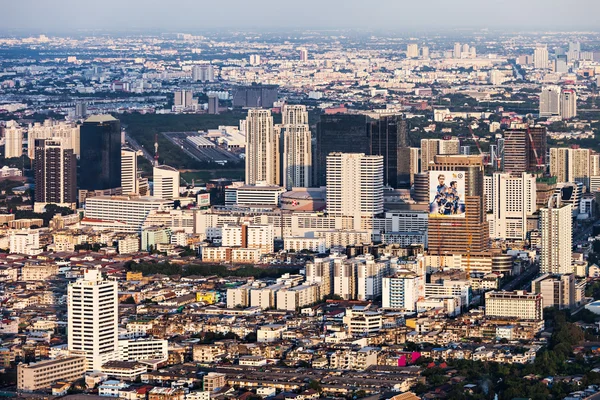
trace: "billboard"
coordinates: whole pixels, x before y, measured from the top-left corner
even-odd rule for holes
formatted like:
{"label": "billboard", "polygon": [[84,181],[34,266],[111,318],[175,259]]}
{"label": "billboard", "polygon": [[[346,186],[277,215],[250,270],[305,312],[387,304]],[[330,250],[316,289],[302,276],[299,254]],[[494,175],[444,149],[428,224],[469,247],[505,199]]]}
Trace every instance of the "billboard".
{"label": "billboard", "polygon": [[197,197],[198,201],[198,205],[201,207],[206,206],[210,206],[210,193],[199,193]]}
{"label": "billboard", "polygon": [[434,170],[429,172],[429,217],[440,218],[465,218],[465,173],[461,171],[438,171]]}

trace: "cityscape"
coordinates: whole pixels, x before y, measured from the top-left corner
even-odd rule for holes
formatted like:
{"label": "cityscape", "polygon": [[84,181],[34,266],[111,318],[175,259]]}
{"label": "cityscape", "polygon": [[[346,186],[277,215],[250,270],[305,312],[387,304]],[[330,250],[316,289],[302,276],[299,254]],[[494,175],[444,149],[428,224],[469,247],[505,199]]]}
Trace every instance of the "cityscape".
{"label": "cityscape", "polygon": [[[539,15],[523,15],[479,25],[468,19],[488,11],[458,17],[461,10],[476,6],[472,0],[458,0],[445,25],[441,9],[410,19],[409,12],[428,5],[371,4],[373,12],[382,13],[380,26],[361,25],[363,2],[350,0],[345,11],[323,2],[321,14],[309,21],[305,10],[298,11],[297,20],[281,25],[281,18],[293,18],[294,6],[262,0],[241,4],[186,3],[178,8],[135,0],[121,6],[114,0],[86,9],[58,0],[53,11],[28,0],[6,6],[7,23],[0,31],[0,397],[20,399],[233,400],[600,399],[600,32],[592,29],[600,7],[587,2],[579,22],[564,15],[568,4],[549,4]],[[115,27],[131,11],[141,11],[131,26]],[[402,29],[389,19],[405,6]],[[542,2],[526,0],[523,10]],[[551,14],[563,22],[551,25]]]}

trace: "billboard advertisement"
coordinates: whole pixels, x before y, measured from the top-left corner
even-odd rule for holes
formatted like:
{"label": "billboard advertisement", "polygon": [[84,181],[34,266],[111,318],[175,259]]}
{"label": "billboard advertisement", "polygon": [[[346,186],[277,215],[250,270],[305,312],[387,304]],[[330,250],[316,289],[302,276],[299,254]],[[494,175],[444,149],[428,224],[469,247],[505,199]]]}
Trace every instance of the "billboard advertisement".
{"label": "billboard advertisement", "polygon": [[429,216],[436,218],[465,218],[465,173],[461,171],[435,171],[429,171]]}
{"label": "billboard advertisement", "polygon": [[206,206],[210,206],[210,193],[201,193],[197,195],[198,201],[198,205],[201,207]]}

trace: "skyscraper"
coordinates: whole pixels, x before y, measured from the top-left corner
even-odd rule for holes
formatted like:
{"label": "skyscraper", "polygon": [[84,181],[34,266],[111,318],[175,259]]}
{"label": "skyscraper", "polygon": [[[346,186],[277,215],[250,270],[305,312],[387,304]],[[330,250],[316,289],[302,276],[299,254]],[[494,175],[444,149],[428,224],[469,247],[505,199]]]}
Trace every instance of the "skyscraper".
{"label": "skyscraper", "polygon": [[454,44],[453,53],[454,58],[461,58],[462,48],[461,44],[457,42],[457,43]]}
{"label": "skyscraper", "polygon": [[23,152],[23,131],[21,127],[14,121],[9,121],[6,128],[4,129],[5,145],[5,150],[4,154],[5,158],[12,158],[21,157]]}
{"label": "skyscraper", "polygon": [[557,86],[554,85],[550,86],[544,86],[540,94],[539,111],[540,117],[546,117],[557,116],[561,114],[561,89]]}
{"label": "skyscraper", "polygon": [[512,126],[504,132],[504,142],[503,159],[504,171],[516,174],[520,174],[523,172],[534,172],[544,167],[546,160],[545,160],[547,144],[547,137],[546,127],[538,126],[530,126],[523,124],[518,124]]}
{"label": "skyscraper", "polygon": [[153,167],[153,197],[155,197],[166,200],[170,200],[179,197],[180,178],[180,174],[178,170],[172,167],[165,165]]}
{"label": "skyscraper", "polygon": [[299,53],[299,58],[301,62],[305,62],[308,61],[308,50],[305,48],[300,48],[298,49]]}
{"label": "skyscraper", "polygon": [[176,107],[183,108],[187,108],[192,106],[193,102],[193,93],[189,90],[179,90],[174,93],[174,106]]}
{"label": "skyscraper", "polygon": [[407,45],[407,49],[406,54],[407,58],[417,58],[419,55],[419,51],[418,44],[414,43],[412,43]]}
{"label": "skyscraper", "polygon": [[588,149],[572,148],[550,148],[550,175],[556,177],[558,183],[570,182],[573,183],[581,183],[589,188],[589,178],[592,174],[591,167],[591,151]]}
{"label": "skyscraper", "polygon": [[44,139],[35,139],[35,159],[34,163],[35,175],[35,206],[36,210],[42,210],[46,204],[55,204],[66,207],[73,207],[77,201],[76,166],[76,158],[72,149],[66,147],[60,140]]}
{"label": "skyscraper", "polygon": [[273,125],[273,119],[270,110],[250,109],[245,121],[246,137],[246,158],[245,183],[252,186],[258,182],[264,182],[271,185],[280,185],[280,160],[279,141]]}
{"label": "skyscraper", "polygon": [[208,114],[219,114],[219,99],[217,95],[213,94],[212,94],[208,96]]}
{"label": "skyscraper", "polygon": [[37,122],[28,126],[28,146],[27,151],[29,158],[33,159],[35,156],[35,139],[60,139],[65,148],[72,148],[75,155],[80,155],[80,126],[73,122],[63,121],[56,121],[51,119],[47,119],[42,123]]}
{"label": "skyscraper", "polygon": [[109,115],[96,115],[87,119],[80,128],[80,135],[81,161],[79,171],[79,185],[80,189],[94,190],[100,190],[121,187],[121,130],[119,120]]}
{"label": "skyscraper", "polygon": [[100,371],[103,364],[118,358],[118,286],[116,281],[104,280],[99,270],[85,270],[84,277],[68,285],[67,299],[68,313],[68,350],[73,351],[82,351],[86,355],[88,371]]}
{"label": "skyscraper", "polygon": [[281,159],[282,173],[281,171],[282,186],[289,190],[293,187],[310,187],[312,182],[312,149],[311,134],[308,123],[308,113],[305,106],[301,105],[289,105],[285,104],[282,109],[282,124],[276,128],[281,142],[282,152]]}
{"label": "skyscraper", "polygon": [[544,273],[561,274],[573,273],[572,260],[572,205],[561,203],[560,195],[556,194],[551,198],[547,207],[540,210],[541,244],[541,249],[540,272]]}
{"label": "skyscraper", "polygon": [[214,82],[215,79],[214,68],[211,64],[202,64],[200,65],[194,65],[192,68],[192,80],[196,82],[200,81],[201,82]]}
{"label": "skyscraper", "polygon": [[455,136],[454,138],[434,139],[421,139],[421,171],[427,171],[430,164],[433,164],[435,155],[456,155],[460,154],[460,141]]}
{"label": "skyscraper", "polygon": [[561,92],[560,98],[560,114],[563,119],[569,119],[573,118],[577,116],[577,95],[575,91],[571,89],[566,89]]}
{"label": "skyscraper", "polygon": [[129,148],[121,148],[121,180],[122,192],[124,195],[133,194],[139,194],[138,188],[137,169],[137,152]]}
{"label": "skyscraper", "polygon": [[371,117],[368,122],[369,150],[368,155],[380,155],[384,157],[384,184],[388,185],[394,188],[410,188],[410,151],[406,121],[401,115],[379,115]]}
{"label": "skyscraper", "polygon": [[544,69],[548,68],[548,50],[546,45],[538,45],[534,51],[534,68],[537,69]]}
{"label": "skyscraper", "polygon": [[302,125],[300,124],[308,125],[308,113],[305,105],[293,105],[285,104],[282,108],[282,125]]}
{"label": "skyscraper", "polygon": [[333,153],[327,156],[327,184],[326,192],[327,212],[333,216],[354,216],[354,227],[360,227],[360,219],[372,217],[383,212],[383,156],[369,156],[362,153]]}

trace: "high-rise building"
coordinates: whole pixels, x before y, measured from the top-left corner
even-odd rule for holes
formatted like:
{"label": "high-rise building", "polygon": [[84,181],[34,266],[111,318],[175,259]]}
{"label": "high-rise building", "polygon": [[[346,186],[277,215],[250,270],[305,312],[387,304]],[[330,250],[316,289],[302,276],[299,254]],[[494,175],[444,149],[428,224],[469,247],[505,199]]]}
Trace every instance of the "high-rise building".
{"label": "high-rise building", "polygon": [[554,85],[549,86],[544,86],[540,94],[539,111],[540,117],[546,117],[557,116],[561,114],[561,91],[559,87]]}
{"label": "high-rise building", "polygon": [[285,104],[282,108],[282,125],[308,125],[308,113],[305,105],[293,105]]}
{"label": "high-rise building", "polygon": [[249,64],[253,66],[257,66],[260,65],[261,61],[261,59],[260,55],[253,54],[255,55],[250,55],[249,60]]}
{"label": "high-rise building", "polygon": [[384,157],[384,184],[388,185],[394,188],[410,188],[410,152],[406,120],[400,115],[375,115],[367,121],[367,126],[370,146],[368,155],[380,155]]}
{"label": "high-rise building", "polygon": [[520,177],[506,173],[495,173],[490,177],[485,177],[486,180],[492,180],[491,184],[486,186],[485,196],[486,202],[490,204],[490,209],[493,213],[493,219],[490,225],[490,237],[496,239],[525,240],[528,232],[527,223],[527,219],[533,215],[537,210],[536,201],[536,179],[534,175],[526,173],[522,173]]}
{"label": "high-rise building", "polygon": [[333,276],[333,268],[334,264],[332,259],[328,257],[323,258],[316,258],[312,261],[307,262],[305,267],[306,273],[306,284],[316,284],[319,288],[319,298],[321,299],[332,294]]}
{"label": "high-rise building", "polygon": [[534,68],[537,69],[544,69],[548,68],[548,50],[546,45],[539,45],[535,48],[534,53]]}
{"label": "high-rise building", "polygon": [[372,255],[368,254],[369,255],[362,255],[352,260],[356,265],[357,299],[362,301],[369,300],[374,300],[382,295],[382,280],[384,276],[388,275],[390,267],[388,260],[376,261]]}
{"label": "high-rise building", "polygon": [[356,299],[356,271],[355,264],[347,260],[345,256],[340,257],[334,257],[333,262],[333,294],[341,297],[346,300]]}
{"label": "high-rise building", "polygon": [[212,94],[208,96],[208,114],[214,115],[215,114],[219,114],[219,99],[217,95],[213,94]]}
{"label": "high-rise building", "polygon": [[280,185],[280,160],[279,139],[274,128],[272,116],[270,110],[250,109],[245,121],[246,139],[246,150],[245,161],[246,165],[245,174],[245,182],[249,185],[254,185],[259,182],[263,182],[270,185]]}
{"label": "high-rise building", "polygon": [[311,134],[307,124],[302,125],[283,125],[281,132],[284,149],[282,156],[282,186],[289,190],[293,187],[310,187],[312,180],[312,155]]}
{"label": "high-rise building", "polygon": [[200,65],[194,65],[192,68],[192,80],[196,82],[200,81],[201,82],[214,82],[215,79],[214,68],[211,64],[202,64]]}
{"label": "high-rise building", "polygon": [[81,162],[79,169],[79,188],[89,190],[100,190],[121,187],[121,130],[119,120],[109,115],[94,115],[86,120],[81,126],[80,131]]}
{"label": "high-rise building", "polygon": [[582,183],[584,186],[589,187],[589,177],[592,176],[591,169],[591,163],[592,157],[590,149],[572,148],[550,148],[550,175],[556,177],[558,183],[563,183],[567,182],[576,183]]}
{"label": "high-rise building", "polygon": [[320,121],[317,125],[315,157],[313,157],[313,163],[315,171],[315,175],[314,186],[324,186],[326,182],[326,170],[327,156],[333,152],[370,154],[369,138],[367,130],[367,116],[358,114],[324,114],[320,116]]}
{"label": "high-rise building", "polygon": [[333,216],[350,216],[354,217],[356,227],[362,217],[372,217],[383,212],[383,156],[368,156],[362,153],[331,153],[327,158],[327,174],[326,197],[328,213]]}
{"label": "high-rise building", "polygon": [[560,98],[560,116],[564,119],[569,119],[573,118],[577,116],[577,95],[575,91],[571,89],[566,89],[561,92]]}
{"label": "high-rise building", "polygon": [[76,155],[80,155],[80,126],[73,122],[63,121],[56,121],[51,119],[47,119],[42,123],[37,122],[28,126],[28,146],[27,150],[28,156],[32,160],[35,156],[35,139],[60,139],[65,148],[72,148]]}
{"label": "high-rise building", "polygon": [[453,50],[453,54],[454,58],[461,58],[462,49],[462,45],[459,43],[455,43],[454,46]]}
{"label": "high-rise building", "polygon": [[557,55],[555,61],[555,69],[554,67],[555,72],[560,73],[567,73],[568,71],[568,64],[567,55]]}
{"label": "high-rise building", "polygon": [[121,148],[121,180],[122,192],[124,195],[135,194],[139,194],[138,185],[138,174],[137,170],[138,166],[137,161],[137,151],[127,148]]}
{"label": "high-rise building", "polygon": [[430,54],[429,47],[425,46],[424,45],[421,49],[421,57],[425,59],[429,58]]}
{"label": "high-rise building", "polygon": [[65,147],[61,140],[45,139],[35,139],[35,159],[34,163],[35,175],[35,206],[37,210],[43,209],[46,204],[56,204],[65,207],[74,207],[77,200],[76,163],[76,157],[72,149]]}
{"label": "high-rise building", "polygon": [[77,102],[75,108],[75,118],[85,118],[87,115],[87,103],[85,102]]}
{"label": "high-rise building", "polygon": [[192,106],[193,102],[193,93],[189,90],[179,90],[174,93],[174,106],[176,107],[183,108],[187,108]]}
{"label": "high-rise building", "polygon": [[523,172],[534,172],[544,167],[547,144],[546,133],[546,127],[538,126],[528,126],[524,124],[517,124],[504,132],[504,142],[503,159],[504,171],[516,174],[520,174]]}
{"label": "high-rise building", "polygon": [[559,309],[568,309],[572,307],[576,304],[575,297],[575,274],[571,273],[560,275],[543,274],[535,279],[531,283],[531,289],[532,293],[538,293],[542,295],[542,300],[543,308],[550,307],[555,307]]}
{"label": "high-rise building", "polygon": [[86,270],[83,277],[68,286],[67,298],[68,316],[68,347],[70,351],[84,352],[87,362],[88,371],[100,371],[102,365],[108,361],[115,360],[118,356],[118,286],[116,281],[104,280],[99,270]]}
{"label": "high-rise building", "polygon": [[180,174],[178,170],[172,167],[165,165],[153,167],[153,197],[154,197],[166,200],[172,200],[179,197]]}
{"label": "high-rise building", "polygon": [[464,173],[465,191],[465,209],[464,218],[436,218],[430,217],[428,223],[428,253],[441,256],[456,254],[466,254],[478,252],[486,252],[489,248],[489,229],[485,215],[484,192],[484,164],[481,156],[437,155],[434,159],[434,163],[429,165],[429,171],[454,171]]}
{"label": "high-rise building", "polygon": [[409,151],[410,151],[410,186],[412,187],[414,183],[414,175],[421,173],[421,149],[417,147],[411,147]]}
{"label": "high-rise building", "polygon": [[455,137],[451,138],[437,139],[421,139],[421,171],[427,171],[430,164],[433,164],[435,155],[456,155],[460,154],[460,141]]}
{"label": "high-rise building", "polygon": [[308,61],[308,50],[305,48],[300,48],[298,49],[299,53],[299,58],[301,62],[305,62]]}
{"label": "high-rise building", "polygon": [[4,129],[5,146],[5,150],[4,154],[5,158],[12,158],[21,157],[23,152],[23,131],[21,127],[14,121],[9,121]]}
{"label": "high-rise building", "polygon": [[416,304],[418,300],[424,296],[424,281],[423,276],[419,276],[411,271],[405,271],[399,270],[394,276],[383,277],[382,282],[382,307],[388,309],[395,309],[409,311],[416,311]]}
{"label": "high-rise building", "polygon": [[573,273],[572,260],[572,206],[569,204],[562,204],[560,195],[554,195],[550,200],[547,208],[541,208],[540,213],[541,243],[541,252],[540,269],[541,273],[562,274]]}
{"label": "high-rise building", "polygon": [[414,43],[412,43],[407,45],[407,49],[406,54],[407,58],[415,58],[419,57],[419,49],[418,44]]}
{"label": "high-rise building", "polygon": [[268,108],[273,107],[273,105],[278,99],[278,87],[275,85],[253,85],[251,86],[239,87],[234,89],[233,94],[232,103],[233,107],[249,107]]}

